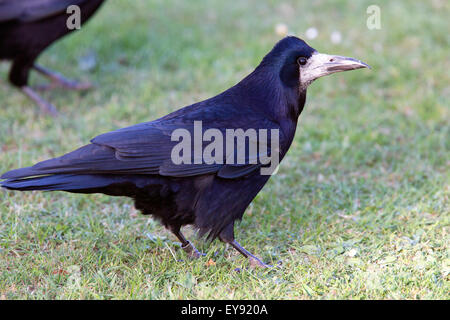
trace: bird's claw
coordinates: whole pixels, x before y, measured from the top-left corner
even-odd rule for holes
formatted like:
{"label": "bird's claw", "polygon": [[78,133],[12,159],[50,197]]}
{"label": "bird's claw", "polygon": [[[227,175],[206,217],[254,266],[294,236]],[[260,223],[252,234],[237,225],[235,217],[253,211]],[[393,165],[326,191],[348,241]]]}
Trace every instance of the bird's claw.
{"label": "bird's claw", "polygon": [[273,268],[273,266],[271,265],[266,264],[256,257],[250,257],[252,256],[248,257],[251,269],[252,268],[262,268],[266,269],[269,268]]}
{"label": "bird's claw", "polygon": [[192,258],[197,259],[201,257],[206,255],[206,254],[199,251],[196,248],[192,243],[188,241],[187,244],[183,245],[182,248],[187,254],[188,256]]}

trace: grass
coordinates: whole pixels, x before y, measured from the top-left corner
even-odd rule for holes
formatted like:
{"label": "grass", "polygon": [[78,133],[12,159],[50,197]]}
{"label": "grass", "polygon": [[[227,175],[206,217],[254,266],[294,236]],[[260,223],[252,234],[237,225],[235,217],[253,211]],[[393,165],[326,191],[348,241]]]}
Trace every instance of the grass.
{"label": "grass", "polygon": [[[107,2],[95,18],[79,32],[61,40],[43,54],[38,61],[71,77],[96,82],[99,88],[86,93],[57,90],[43,95],[57,105],[63,116],[54,119],[39,114],[36,107],[6,81],[9,63],[0,63],[0,173],[74,150],[100,133],[156,118],[185,105],[210,97],[228,88],[249,73],[280,37],[274,31],[277,23],[285,23],[291,32],[302,37],[310,26],[318,29],[318,37],[307,42],[320,51],[356,57],[372,65],[373,71],[362,70],[335,75],[319,80],[311,86],[295,140],[277,175],[273,177],[247,210],[242,222],[236,229],[238,240],[248,249],[274,265],[282,259],[282,268],[254,271],[243,258],[217,241],[210,244],[198,240],[189,228],[187,234],[207,256],[192,262],[178,246],[175,238],[156,222],[140,215],[127,199],[95,195],[31,192],[25,193],[0,191],[0,299],[449,299],[449,217],[450,139],[448,31],[449,4],[445,1],[417,2],[378,1],[381,11],[381,30],[368,30],[366,9],[373,1],[263,1],[227,2],[215,0],[206,4],[193,1],[116,1]],[[87,73],[78,66],[85,56],[96,57],[97,62]],[[333,45],[329,35],[336,30],[342,33],[342,42]],[[44,80],[34,73],[30,82],[37,84]]]}

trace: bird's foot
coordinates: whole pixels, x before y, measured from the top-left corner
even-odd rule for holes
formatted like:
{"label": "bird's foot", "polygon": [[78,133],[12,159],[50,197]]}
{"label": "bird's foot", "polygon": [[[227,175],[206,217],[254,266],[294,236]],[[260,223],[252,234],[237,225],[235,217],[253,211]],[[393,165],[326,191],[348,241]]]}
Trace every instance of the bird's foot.
{"label": "bird's foot", "polygon": [[236,240],[231,240],[233,241],[227,242],[232,246],[240,253],[245,257],[248,258],[250,265],[251,268],[257,268],[255,267],[262,268],[272,268],[273,266],[266,264],[261,260],[257,257],[252,254],[240,245]]}
{"label": "bird's foot", "polygon": [[207,255],[197,250],[195,246],[189,241],[186,241],[188,242],[184,245],[182,245],[182,248],[187,254],[190,258],[199,259],[197,258]]}
{"label": "bird's foot", "polygon": [[95,86],[88,82],[78,82],[73,80],[65,79],[63,80],[61,79],[57,81],[53,80],[47,84],[43,84],[35,86],[33,87],[37,90],[42,91],[48,91],[52,90],[56,88],[64,88],[64,89],[80,91],[88,90],[94,87]]}
{"label": "bird's foot", "polygon": [[59,114],[56,108],[49,102],[44,99],[28,86],[25,86],[21,88],[22,92],[26,95],[38,105],[43,113],[48,114],[54,117],[55,117]]}
{"label": "bird's foot", "polygon": [[269,268],[273,268],[273,266],[271,265],[266,264],[263,262],[258,258],[254,256],[249,256],[248,259],[249,259],[250,267],[253,268],[262,268],[266,269]]}
{"label": "bird's foot", "polygon": [[88,82],[79,82],[74,80],[68,79],[62,75],[56,72],[43,67],[38,65],[34,65],[33,68],[43,75],[49,78],[51,82],[46,85],[41,85],[36,87],[37,90],[50,90],[55,88],[60,87],[71,90],[86,90],[90,89],[94,87],[94,85]]}

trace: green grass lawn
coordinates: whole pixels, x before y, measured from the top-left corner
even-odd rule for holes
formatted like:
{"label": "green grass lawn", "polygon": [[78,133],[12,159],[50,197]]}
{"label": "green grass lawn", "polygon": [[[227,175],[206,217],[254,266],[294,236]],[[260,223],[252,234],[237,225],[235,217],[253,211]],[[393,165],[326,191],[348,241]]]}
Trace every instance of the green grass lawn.
{"label": "green grass lawn", "polygon": [[[207,256],[198,260],[189,260],[172,235],[156,222],[139,214],[129,199],[95,195],[31,192],[25,193],[0,191],[0,299],[363,299],[449,299],[449,234],[450,154],[449,3],[445,1],[253,1],[230,2],[215,0],[207,3],[181,0],[135,1],[115,0],[108,2],[82,30],[58,42],[42,55],[38,62],[70,77],[95,82],[97,89],[83,93],[56,90],[42,95],[57,106],[63,115],[55,119],[39,114],[37,107],[7,83],[8,62],[0,63],[0,172],[31,164],[76,149],[98,134],[137,123],[152,120],[178,108],[210,97],[230,87],[250,72],[281,37],[275,31],[276,24],[285,23],[290,32],[303,38],[307,29],[314,26],[318,31],[318,37],[307,42],[319,51],[355,57],[369,63],[373,68],[334,75],[318,80],[310,88],[295,140],[279,171],[251,204],[236,231],[237,241],[271,265],[282,261],[281,267],[267,270],[251,269],[245,259],[218,241],[207,243],[198,239],[189,227],[186,233]],[[376,3],[381,9],[381,30],[367,30],[366,7]],[[86,73],[80,65],[87,57],[96,57],[96,61]],[[342,33],[342,42],[332,44],[329,36],[334,30]],[[46,81],[33,73],[32,85]]]}

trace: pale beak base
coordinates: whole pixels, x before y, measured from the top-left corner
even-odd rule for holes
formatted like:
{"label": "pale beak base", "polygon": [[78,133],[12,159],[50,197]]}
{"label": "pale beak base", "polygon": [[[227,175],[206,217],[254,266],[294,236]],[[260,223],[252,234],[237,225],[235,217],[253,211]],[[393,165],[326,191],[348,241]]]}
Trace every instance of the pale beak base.
{"label": "pale beak base", "polygon": [[300,80],[303,86],[306,86],[318,78],[331,74],[338,72],[354,70],[362,68],[367,68],[372,69],[369,65],[359,60],[353,58],[335,55],[322,54],[317,52],[312,55],[308,60],[308,63],[300,68]]}

